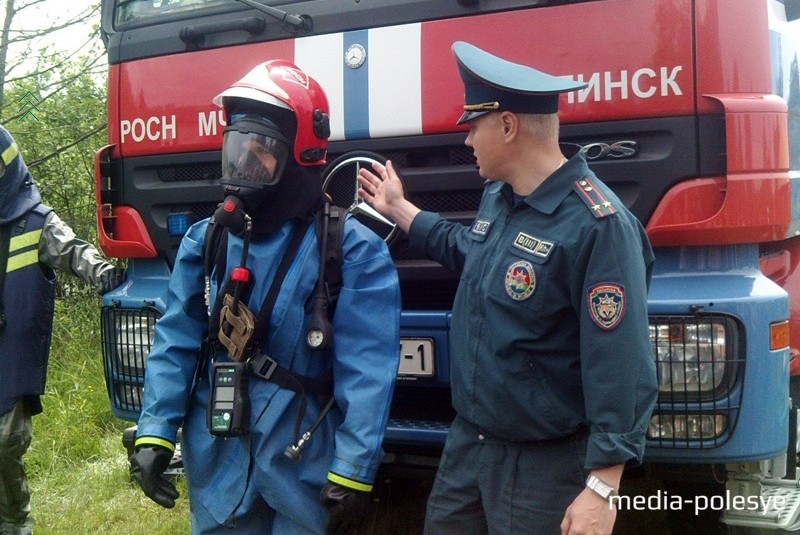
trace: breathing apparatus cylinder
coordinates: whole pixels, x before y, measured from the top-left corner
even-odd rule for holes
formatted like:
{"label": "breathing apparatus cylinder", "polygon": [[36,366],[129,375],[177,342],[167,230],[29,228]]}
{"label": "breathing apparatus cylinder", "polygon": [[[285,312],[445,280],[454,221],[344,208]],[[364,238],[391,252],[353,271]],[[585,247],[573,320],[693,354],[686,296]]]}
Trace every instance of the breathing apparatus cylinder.
{"label": "breathing apparatus cylinder", "polygon": [[329,349],[333,343],[333,328],[330,321],[328,311],[329,304],[328,283],[326,275],[326,269],[328,242],[328,231],[330,219],[330,204],[326,202],[323,207],[323,215],[321,219],[322,228],[318,234],[319,246],[319,267],[315,300],[310,324],[306,336],[306,344],[309,349],[320,351]]}

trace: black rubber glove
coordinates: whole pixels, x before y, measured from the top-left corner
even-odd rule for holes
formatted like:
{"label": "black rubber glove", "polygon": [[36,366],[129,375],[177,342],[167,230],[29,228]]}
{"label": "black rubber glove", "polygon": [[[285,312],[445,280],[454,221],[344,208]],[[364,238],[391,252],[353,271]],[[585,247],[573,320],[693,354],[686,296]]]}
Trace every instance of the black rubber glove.
{"label": "black rubber glove", "polygon": [[173,483],[164,475],[173,455],[168,449],[160,446],[139,446],[130,458],[131,475],[139,484],[147,496],[155,502],[165,508],[174,508],[175,500],[180,496]]}
{"label": "black rubber glove", "polygon": [[98,292],[101,296],[102,295],[120,286],[125,281],[125,269],[117,267],[114,267],[103,272],[100,276],[100,280],[101,286]]}
{"label": "black rubber glove", "polygon": [[370,511],[371,504],[370,493],[359,491],[328,482],[321,491],[320,500],[323,506],[328,510],[330,514],[326,529],[326,535],[353,535],[363,523]]}

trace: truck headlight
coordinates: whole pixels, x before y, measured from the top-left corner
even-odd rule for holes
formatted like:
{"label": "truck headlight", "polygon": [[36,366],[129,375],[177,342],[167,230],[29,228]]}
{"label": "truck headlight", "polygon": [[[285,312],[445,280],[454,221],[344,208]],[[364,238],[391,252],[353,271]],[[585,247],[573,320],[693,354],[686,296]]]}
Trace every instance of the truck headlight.
{"label": "truck headlight", "polygon": [[143,391],[143,385],[126,381],[119,381],[114,387],[118,402],[120,404],[126,409],[139,411],[142,405]]}
{"label": "truck headlight", "polygon": [[648,439],[677,440],[703,440],[717,438],[727,431],[728,421],[726,415],[714,414],[654,414],[651,419],[647,434]]}
{"label": "truck headlight", "polygon": [[673,400],[706,400],[724,393],[732,383],[736,372],[733,358],[735,325],[732,320],[722,317],[686,316],[650,317],[650,340],[656,362],[659,391],[661,395]]}
{"label": "truck headlight", "polygon": [[124,412],[126,418],[133,418],[141,409],[143,386],[146,362],[153,342],[155,323],[161,315],[157,309],[149,306],[139,309],[126,309],[115,306],[106,306],[101,310],[102,342],[107,389],[112,403],[112,407]]}
{"label": "truck headlight", "polygon": [[153,342],[155,322],[157,318],[155,314],[138,311],[130,311],[126,314],[117,314],[114,323],[114,334],[116,339],[114,357],[117,370],[127,375],[144,376],[145,364]]}

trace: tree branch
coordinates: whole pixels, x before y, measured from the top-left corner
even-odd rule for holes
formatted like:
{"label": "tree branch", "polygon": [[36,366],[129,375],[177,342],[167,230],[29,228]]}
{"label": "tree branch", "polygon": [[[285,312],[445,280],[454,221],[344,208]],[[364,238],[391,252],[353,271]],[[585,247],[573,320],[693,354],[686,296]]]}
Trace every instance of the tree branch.
{"label": "tree branch", "polygon": [[[74,81],[82,76],[82,71],[87,70],[96,65],[99,60],[103,58],[103,54],[94,58],[90,63],[86,64],[76,73],[68,77],[61,78],[57,82],[59,85],[52,91],[46,95],[40,98],[38,103],[42,104],[46,102],[48,98],[57,93],[69,85]],[[21,118],[29,110],[25,110],[4,118],[3,121],[9,121]],[[5,110],[13,104],[9,103],[1,107],[0,110]],[[53,87],[53,85],[45,86],[42,89],[47,89]]]}
{"label": "tree branch", "polygon": [[107,128],[107,123],[105,123],[96,127],[92,130],[75,139],[73,142],[61,147],[50,153],[29,163],[26,162],[27,167],[31,169],[37,166],[71,148],[77,145],[83,141]]}
{"label": "tree branch", "polygon": [[[78,48],[58,62],[44,69],[34,71],[25,75],[12,78],[7,78],[5,82],[9,83],[37,76],[46,73],[59,70],[64,65],[68,63],[73,57],[77,55],[88,45],[97,39],[100,31],[96,29],[92,35]],[[96,63],[96,60],[92,62],[92,64]]]}

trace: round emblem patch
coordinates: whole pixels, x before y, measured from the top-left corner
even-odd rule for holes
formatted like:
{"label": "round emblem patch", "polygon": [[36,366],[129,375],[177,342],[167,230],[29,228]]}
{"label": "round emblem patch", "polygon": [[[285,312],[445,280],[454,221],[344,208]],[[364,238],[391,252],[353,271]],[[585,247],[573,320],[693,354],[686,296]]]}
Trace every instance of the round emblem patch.
{"label": "round emblem patch", "polygon": [[507,293],[513,300],[520,301],[528,299],[533,294],[536,284],[536,276],[532,265],[526,261],[518,261],[509,266],[505,276],[505,288]]}
{"label": "round emblem patch", "polygon": [[601,283],[590,288],[588,292],[588,305],[591,318],[599,327],[605,330],[610,330],[617,326],[624,316],[625,308],[625,299],[624,290],[621,285],[613,283]]}

